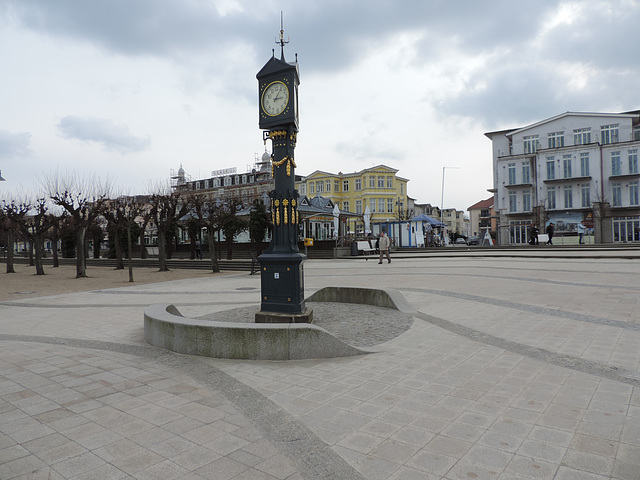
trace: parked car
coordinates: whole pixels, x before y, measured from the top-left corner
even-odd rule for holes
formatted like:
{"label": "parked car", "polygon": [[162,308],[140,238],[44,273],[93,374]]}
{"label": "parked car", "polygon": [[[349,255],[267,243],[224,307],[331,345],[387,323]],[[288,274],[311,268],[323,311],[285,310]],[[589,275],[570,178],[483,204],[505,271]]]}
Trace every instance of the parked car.
{"label": "parked car", "polygon": [[466,245],[467,243],[467,241],[462,237],[460,237],[456,239],[454,243],[458,245]]}
{"label": "parked car", "polygon": [[479,237],[475,236],[471,236],[468,240],[468,245],[479,245]]}

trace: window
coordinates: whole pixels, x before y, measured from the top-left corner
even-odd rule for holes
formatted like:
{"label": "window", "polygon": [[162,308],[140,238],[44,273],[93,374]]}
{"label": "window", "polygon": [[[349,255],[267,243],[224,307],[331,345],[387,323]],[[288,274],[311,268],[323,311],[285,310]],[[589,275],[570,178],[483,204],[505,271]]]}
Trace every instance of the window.
{"label": "window", "polygon": [[548,148],[556,148],[563,147],[564,145],[564,132],[554,132],[548,134]]}
{"label": "window", "polygon": [[393,178],[392,176],[388,176],[387,179],[387,188],[393,188]]}
{"label": "window", "polygon": [[356,200],[356,213],[358,214],[362,214],[363,212],[362,204],[362,200]]}
{"label": "window", "polygon": [[356,178],[358,179],[355,179],[355,190],[358,191],[362,190],[362,181],[360,178]]}
{"label": "window", "polygon": [[564,204],[565,208],[573,208],[572,186],[569,185],[564,187]]}
{"label": "window", "polygon": [[528,184],[531,182],[530,175],[530,162],[526,162],[522,164],[522,183],[524,184]]}
{"label": "window", "polygon": [[322,181],[317,181],[316,184],[316,192],[317,194],[324,193],[324,182]]}
{"label": "window", "polygon": [[343,180],[343,192],[348,192],[349,190],[349,181],[347,180]]}
{"label": "window", "polygon": [[309,194],[314,194],[315,192],[314,182],[309,182],[308,187],[309,185]]}
{"label": "window", "polygon": [[404,184],[401,183],[400,186],[400,194],[404,194]]}
{"label": "window", "polygon": [[612,186],[613,206],[616,207],[620,207],[622,203],[621,201],[622,199],[621,183],[614,183]]}
{"label": "window", "polygon": [[326,180],[325,185],[326,192],[331,192],[331,180]]}
{"label": "window", "polygon": [[634,181],[629,183],[629,187],[630,203],[631,206],[638,206],[639,204],[639,183],[638,181]]}
{"label": "window", "polygon": [[586,208],[590,207],[590,184],[584,184],[582,185],[581,186],[581,207]]}
{"label": "window", "polygon": [[628,154],[629,174],[638,174],[638,153],[637,149],[633,149],[635,150],[630,150],[629,149]]}
{"label": "window", "polygon": [[571,160],[571,155],[564,155],[563,158],[563,170],[564,178],[570,178],[572,177]]}
{"label": "window", "polygon": [[510,192],[509,193],[509,212],[514,214],[517,210],[517,199],[516,192],[512,191]]}
{"label": "window", "polygon": [[384,213],[385,209],[385,199],[383,198],[379,198],[378,201],[378,212],[380,213]]}
{"label": "window", "polygon": [[245,184],[247,183],[247,175],[243,175],[242,178],[242,183]]}
{"label": "window", "polygon": [[347,201],[343,201],[342,204],[343,205],[342,209],[346,211],[349,211],[349,202]]}
{"label": "window", "polygon": [[582,177],[586,177],[590,176],[589,169],[589,153],[581,153],[580,156],[580,172]]}
{"label": "window", "polygon": [[554,187],[548,187],[547,191],[547,195],[548,209],[556,209],[556,192]]}
{"label": "window", "polygon": [[601,126],[601,143],[606,144],[617,143],[619,140],[619,124],[609,125]]}
{"label": "window", "polygon": [[393,211],[393,199],[389,198],[387,200],[387,213],[392,213]]}
{"label": "window", "polygon": [[305,185],[304,183],[299,185],[299,192],[301,196],[307,195],[306,194],[306,183]]}
{"label": "window", "polygon": [[578,145],[591,143],[590,128],[583,128],[574,130],[574,145]]}
{"label": "window", "polygon": [[523,137],[524,151],[525,154],[534,153],[537,151],[538,137],[537,135],[533,136],[527,136]]}
{"label": "window", "polygon": [[369,188],[375,188],[375,176],[370,176],[369,179]]}
{"label": "window", "polygon": [[[370,199],[369,204],[370,212],[372,213],[376,213],[376,200],[377,199],[374,198]],[[372,178],[374,178],[373,176]]]}
{"label": "window", "polygon": [[516,183],[516,168],[515,163],[512,163],[508,164],[508,184],[511,185],[515,185]]}
{"label": "window", "polygon": [[225,177],[224,180],[224,185],[226,186],[230,186],[232,183],[232,178],[230,177]]}
{"label": "window", "polygon": [[531,191],[527,190],[523,192],[523,211],[527,212],[531,211]]}
{"label": "window", "polygon": [[381,176],[378,176],[377,181],[377,187],[380,189],[384,188],[385,182],[385,177]]}
{"label": "window", "polygon": [[340,181],[336,180],[334,182],[334,190],[337,194],[339,191],[339,182]]}
{"label": "window", "polygon": [[215,178],[214,181],[214,187],[220,187],[220,178]]}
{"label": "window", "polygon": [[612,170],[612,174],[613,176],[617,175],[621,175],[621,167],[620,152],[612,152],[611,154]]}
{"label": "window", "polygon": [[555,179],[555,162],[553,157],[548,157],[547,160],[546,164],[547,170],[547,180],[551,180]]}

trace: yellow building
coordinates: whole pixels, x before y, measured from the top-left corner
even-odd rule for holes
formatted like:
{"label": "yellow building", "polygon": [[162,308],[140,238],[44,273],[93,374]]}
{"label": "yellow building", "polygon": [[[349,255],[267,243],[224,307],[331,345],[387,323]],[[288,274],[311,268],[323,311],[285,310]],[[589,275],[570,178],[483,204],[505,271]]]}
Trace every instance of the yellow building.
{"label": "yellow building", "polygon": [[303,178],[296,186],[301,196],[313,197],[317,195],[330,199],[343,210],[353,212],[363,217],[357,218],[350,218],[346,220],[347,234],[364,234],[364,213],[368,205],[371,216],[371,224],[384,221],[403,220],[411,216],[408,211],[407,179],[397,176],[397,170],[384,165],[380,165],[357,172],[345,174],[341,172],[334,174],[318,170]]}

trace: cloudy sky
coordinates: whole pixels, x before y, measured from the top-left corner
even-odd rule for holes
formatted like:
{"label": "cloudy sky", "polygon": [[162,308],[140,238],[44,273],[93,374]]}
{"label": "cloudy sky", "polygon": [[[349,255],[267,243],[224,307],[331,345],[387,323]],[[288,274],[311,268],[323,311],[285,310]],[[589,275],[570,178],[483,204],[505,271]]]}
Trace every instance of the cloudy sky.
{"label": "cloudy sky", "polygon": [[58,171],[109,178],[122,193],[148,193],[150,186],[166,181],[181,165],[193,178],[207,178],[212,170],[235,167],[243,173],[265,149],[258,123],[257,73],[271,56],[280,27],[280,11],[284,16],[287,62],[298,56],[300,71],[300,130],[296,152],[297,173],[305,175],[317,170],[351,172],[383,163],[399,170],[398,175],[409,179],[409,194],[419,202],[440,205],[443,167],[458,167],[446,170],[444,207],[463,209],[489,196],[491,185],[491,145],[484,132],[522,126],[567,111],[623,112],[640,108],[638,93],[640,1],[634,0],[517,0],[1,0],[0,9],[0,169],[7,182],[0,182],[0,196],[35,186],[34,180]]}

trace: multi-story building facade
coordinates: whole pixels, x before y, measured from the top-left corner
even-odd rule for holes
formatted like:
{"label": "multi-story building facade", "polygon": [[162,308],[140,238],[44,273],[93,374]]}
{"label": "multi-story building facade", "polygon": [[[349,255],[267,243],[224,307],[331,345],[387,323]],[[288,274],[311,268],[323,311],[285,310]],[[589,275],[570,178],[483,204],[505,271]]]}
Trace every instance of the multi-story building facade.
{"label": "multi-story building facade", "polygon": [[[388,221],[408,219],[411,215],[409,208],[409,200],[407,194],[407,179],[397,176],[397,170],[384,165],[380,165],[356,172],[345,174],[341,172],[334,174],[318,170],[300,180],[296,185],[301,196],[313,197],[319,195],[329,199],[342,210],[364,216],[367,207],[369,207],[371,224]],[[364,217],[356,217],[347,219],[347,232],[353,234],[364,234]]]}
{"label": "multi-story building facade", "polygon": [[484,237],[487,230],[492,238],[496,238],[497,228],[497,221],[494,208],[494,198],[490,197],[471,206],[466,210],[469,212],[470,234],[472,236]]}
{"label": "multi-story building facade", "polygon": [[557,235],[572,234],[580,222],[594,229],[596,242],[640,242],[640,213],[638,153],[640,146],[640,110],[620,114],[567,112],[522,128],[490,132],[484,134],[492,141],[493,155],[494,208],[498,217],[498,235],[500,244],[522,244],[528,242],[528,229],[531,224],[539,223],[541,231],[552,221],[555,225]]}

